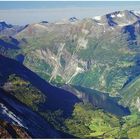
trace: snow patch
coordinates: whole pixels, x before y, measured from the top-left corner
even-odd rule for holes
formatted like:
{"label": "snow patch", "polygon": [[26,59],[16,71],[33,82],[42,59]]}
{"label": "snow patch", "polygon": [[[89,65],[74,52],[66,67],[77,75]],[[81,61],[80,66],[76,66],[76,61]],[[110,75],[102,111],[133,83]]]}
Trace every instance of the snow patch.
{"label": "snow patch", "polygon": [[101,16],[95,16],[94,19],[97,20],[101,20]]}
{"label": "snow patch", "polygon": [[96,23],[99,25],[104,26],[104,24],[102,23]]}
{"label": "snow patch", "polygon": [[6,115],[13,120],[13,122],[17,124],[22,127],[27,128],[22,124],[22,120],[18,117],[12,112],[4,105],[1,103],[0,104],[0,109],[2,110],[1,114]]}
{"label": "snow patch", "polygon": [[123,14],[119,14],[121,13],[117,14],[117,17],[123,17],[125,15]]}
{"label": "snow patch", "polygon": [[115,28],[111,27],[112,30],[115,30],[113,29]]}
{"label": "snow patch", "polygon": [[0,20],[0,22],[6,22],[4,20]]}
{"label": "snow patch", "polygon": [[132,11],[136,16],[140,16],[140,11]]}
{"label": "snow patch", "polygon": [[112,14],[111,17],[114,18],[115,18],[115,15]]}
{"label": "snow patch", "polygon": [[127,24],[125,23],[121,24],[119,24],[117,25],[121,27],[129,25],[130,23]]}

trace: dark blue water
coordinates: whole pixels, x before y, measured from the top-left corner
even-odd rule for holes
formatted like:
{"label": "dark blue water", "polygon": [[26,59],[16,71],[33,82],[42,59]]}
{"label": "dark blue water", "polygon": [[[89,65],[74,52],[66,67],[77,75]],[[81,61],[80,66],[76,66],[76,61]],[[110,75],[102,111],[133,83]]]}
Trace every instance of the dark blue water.
{"label": "dark blue water", "polygon": [[92,105],[102,109],[107,112],[111,113],[118,116],[122,116],[129,115],[130,113],[130,112],[129,108],[126,108],[121,105],[118,104],[118,102],[119,98],[111,97],[106,93],[104,93],[91,89],[89,89],[84,87],[76,86],[72,86],[79,91],[81,92],[79,93],[75,93],[75,95],[79,96],[84,102],[88,102],[92,104]]}

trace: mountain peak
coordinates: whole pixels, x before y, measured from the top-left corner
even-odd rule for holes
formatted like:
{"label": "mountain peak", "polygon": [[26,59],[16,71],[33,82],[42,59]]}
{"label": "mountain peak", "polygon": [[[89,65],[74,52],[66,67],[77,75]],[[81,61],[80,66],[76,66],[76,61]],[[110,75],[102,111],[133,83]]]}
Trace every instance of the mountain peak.
{"label": "mountain peak", "polygon": [[140,11],[131,10],[133,11],[130,12],[133,12],[136,16],[140,17]]}
{"label": "mountain peak", "polygon": [[44,21],[39,22],[41,23],[45,23],[45,24],[50,22],[44,20]]}
{"label": "mountain peak", "polygon": [[8,24],[4,21],[0,21],[0,30],[2,30],[6,28],[11,28],[14,27],[10,24]]}
{"label": "mountain peak", "polygon": [[70,17],[72,18],[67,19],[69,18],[64,18],[60,20],[55,22],[55,24],[65,24],[74,23],[79,20],[75,17]]}
{"label": "mountain peak", "polygon": [[136,12],[127,10],[125,10],[123,11],[117,11],[110,13],[107,14],[102,16],[96,16],[93,18],[99,25],[103,25],[116,26],[124,26],[129,25],[135,23],[140,17],[140,13],[138,17],[138,11],[136,15]]}
{"label": "mountain peak", "polygon": [[71,22],[74,22],[78,20],[76,17],[73,17],[69,18],[70,23]]}

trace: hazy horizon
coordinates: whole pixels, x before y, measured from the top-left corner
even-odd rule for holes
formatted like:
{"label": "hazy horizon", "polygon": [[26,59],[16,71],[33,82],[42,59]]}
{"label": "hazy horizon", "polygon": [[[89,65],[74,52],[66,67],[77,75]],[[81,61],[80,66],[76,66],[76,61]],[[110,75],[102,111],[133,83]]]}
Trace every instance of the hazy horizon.
{"label": "hazy horizon", "polygon": [[64,18],[77,17],[78,19],[82,19],[88,17],[93,18],[94,16],[103,15],[111,12],[121,10],[119,11],[126,10],[136,10],[136,11],[140,10],[140,1],[114,1],[81,1],[83,2],[77,1],[56,1],[58,2],[52,1],[53,2],[47,1],[41,1],[43,2],[37,1],[32,2],[30,1],[20,1],[22,2],[17,1],[11,2],[13,1],[7,2],[9,1],[2,2],[1,0],[0,5],[0,20],[3,20],[9,23],[13,24],[26,25],[24,24],[39,22],[45,20],[51,22],[52,22],[63,19]]}

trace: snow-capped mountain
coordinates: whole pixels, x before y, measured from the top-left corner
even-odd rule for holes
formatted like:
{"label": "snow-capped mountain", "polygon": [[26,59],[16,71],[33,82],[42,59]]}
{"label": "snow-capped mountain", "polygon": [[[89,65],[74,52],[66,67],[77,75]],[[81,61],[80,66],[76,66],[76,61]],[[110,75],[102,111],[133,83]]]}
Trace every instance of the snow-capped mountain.
{"label": "snow-capped mountain", "polygon": [[111,26],[122,26],[120,27],[128,25],[135,23],[138,19],[139,21],[140,16],[137,16],[139,15],[135,13],[137,12],[133,12],[131,11],[126,10],[124,11],[119,11],[104,15],[105,16],[97,16],[92,19],[95,19],[97,21],[99,25],[105,25],[107,24]]}

